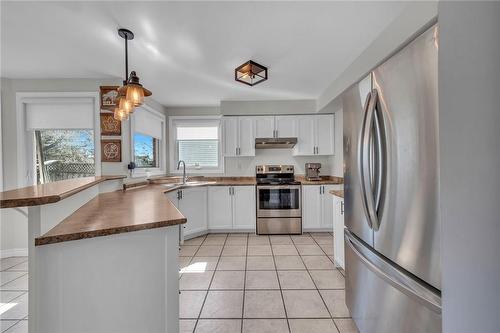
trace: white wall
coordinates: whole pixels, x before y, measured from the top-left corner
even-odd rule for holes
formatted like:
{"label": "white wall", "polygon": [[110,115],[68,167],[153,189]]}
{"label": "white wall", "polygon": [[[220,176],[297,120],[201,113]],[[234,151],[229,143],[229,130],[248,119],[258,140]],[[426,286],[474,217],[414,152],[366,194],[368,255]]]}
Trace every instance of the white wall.
{"label": "white wall", "polygon": [[[1,78],[2,128],[2,144],[3,180],[4,190],[18,188],[17,179],[17,134],[16,93],[21,92],[98,92],[101,85],[121,85],[121,79],[11,79]],[[27,248],[27,224],[26,209],[1,209],[0,214],[0,255],[7,253],[19,253],[18,249],[22,250]],[[101,163],[102,175],[128,174],[127,165],[130,161],[130,133],[129,122],[123,122],[122,127],[122,163]],[[164,113],[164,107],[151,99],[147,99],[147,104]]]}
{"label": "white wall", "polygon": [[492,332],[500,332],[500,125],[500,108],[499,104],[500,82],[500,2],[452,2],[444,1],[439,4],[440,43],[439,50],[440,137],[441,164],[440,168],[442,240],[443,333]]}

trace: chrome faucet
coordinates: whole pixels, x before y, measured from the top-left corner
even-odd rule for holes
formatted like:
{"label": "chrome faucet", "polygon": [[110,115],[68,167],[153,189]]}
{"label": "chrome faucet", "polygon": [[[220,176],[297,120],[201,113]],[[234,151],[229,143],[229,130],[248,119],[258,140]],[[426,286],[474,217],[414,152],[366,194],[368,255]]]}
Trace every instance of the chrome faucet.
{"label": "chrome faucet", "polygon": [[180,160],[178,161],[177,170],[181,169],[180,168],[181,162],[183,166],[183,173],[182,184],[186,184],[187,177],[186,176],[186,166],[184,161],[183,160]]}

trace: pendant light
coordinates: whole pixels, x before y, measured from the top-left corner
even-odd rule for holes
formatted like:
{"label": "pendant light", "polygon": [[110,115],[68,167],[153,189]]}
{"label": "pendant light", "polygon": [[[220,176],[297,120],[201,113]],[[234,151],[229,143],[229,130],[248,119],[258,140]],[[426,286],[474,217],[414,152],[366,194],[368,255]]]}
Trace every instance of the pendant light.
{"label": "pendant light", "polygon": [[125,40],[125,79],[123,82],[123,86],[118,89],[118,98],[117,102],[118,106],[114,111],[114,118],[121,121],[128,119],[129,114],[134,112],[134,108],[143,104],[144,102],[144,97],[152,95],[151,91],[147,90],[140,84],[139,77],[137,76],[135,71],[131,71],[129,76],[128,69],[128,40],[132,40],[134,36],[133,32],[127,29],[119,29],[118,32],[119,36]]}

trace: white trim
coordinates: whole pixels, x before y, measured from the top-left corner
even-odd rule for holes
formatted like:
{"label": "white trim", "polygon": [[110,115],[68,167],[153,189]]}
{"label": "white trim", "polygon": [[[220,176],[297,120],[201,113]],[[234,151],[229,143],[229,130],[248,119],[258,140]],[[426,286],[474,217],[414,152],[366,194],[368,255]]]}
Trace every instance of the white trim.
{"label": "white trim", "polygon": [[[158,151],[159,157],[158,155],[160,167],[156,168],[137,168],[133,170],[131,177],[134,178],[146,177],[149,173],[149,176],[162,175],[166,174],[166,147],[167,147],[166,143],[167,137],[166,132],[166,128],[167,118],[165,114],[146,104],[140,105],[140,107],[158,117],[163,121],[162,130],[162,138],[159,143]],[[134,143],[135,121],[135,113],[130,116],[130,160],[135,161]]]}
{"label": "white trim", "polygon": [[32,142],[28,142],[27,137],[25,114],[25,106],[30,103],[37,102],[56,102],[62,98],[66,99],[88,97],[93,98],[94,108],[94,148],[95,170],[96,177],[101,175],[101,160],[100,137],[100,97],[98,92],[16,92],[16,99],[17,155],[17,168],[18,172],[17,179],[17,186],[21,187],[33,185],[35,181],[34,176],[34,170],[28,169],[27,160],[28,162],[26,144],[32,145]]}
{"label": "white trim", "polygon": [[215,116],[170,116],[168,120],[169,137],[169,174],[182,174],[182,170],[177,170],[175,151],[176,151],[175,143],[176,141],[176,136],[173,130],[172,131],[174,121],[180,120],[184,120],[195,121],[200,120],[201,122],[205,120],[218,120],[219,122],[218,138],[219,142],[219,154],[218,158],[219,162],[219,168],[215,169],[201,168],[202,169],[186,168],[186,174],[211,173],[224,173],[224,157],[223,150],[224,144],[223,140],[222,117],[220,114]]}
{"label": "white trim", "polygon": [[24,257],[28,256],[28,248],[14,248],[12,249],[8,249],[0,250],[0,257],[1,259],[11,257]]}
{"label": "white trim", "polygon": [[0,191],[3,191],[3,152],[2,137],[3,133],[2,128],[2,115],[3,117],[2,108],[2,102],[1,93],[0,95]]}

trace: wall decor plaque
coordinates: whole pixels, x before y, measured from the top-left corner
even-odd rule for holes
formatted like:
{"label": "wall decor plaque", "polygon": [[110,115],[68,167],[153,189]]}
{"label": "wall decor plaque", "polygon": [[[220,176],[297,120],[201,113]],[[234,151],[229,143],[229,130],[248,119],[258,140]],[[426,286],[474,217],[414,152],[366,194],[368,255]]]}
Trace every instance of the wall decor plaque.
{"label": "wall decor plaque", "polygon": [[100,116],[100,121],[101,135],[106,136],[121,136],[121,122],[115,119],[113,114],[111,113],[101,113]]}
{"label": "wall decor plaque", "polygon": [[101,161],[104,162],[121,162],[121,140],[117,139],[102,139],[101,142]]}
{"label": "wall decor plaque", "polygon": [[119,86],[101,86],[100,89],[100,97],[101,109],[106,110],[114,110],[115,107],[116,109],[117,104],[118,90]]}

